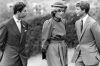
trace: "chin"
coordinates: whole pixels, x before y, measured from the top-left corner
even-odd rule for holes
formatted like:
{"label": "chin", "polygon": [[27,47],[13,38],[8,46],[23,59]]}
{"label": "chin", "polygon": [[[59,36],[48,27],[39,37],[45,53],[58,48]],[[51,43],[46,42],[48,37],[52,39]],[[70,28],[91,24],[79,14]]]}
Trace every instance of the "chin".
{"label": "chin", "polygon": [[27,16],[21,16],[21,18],[25,18]]}

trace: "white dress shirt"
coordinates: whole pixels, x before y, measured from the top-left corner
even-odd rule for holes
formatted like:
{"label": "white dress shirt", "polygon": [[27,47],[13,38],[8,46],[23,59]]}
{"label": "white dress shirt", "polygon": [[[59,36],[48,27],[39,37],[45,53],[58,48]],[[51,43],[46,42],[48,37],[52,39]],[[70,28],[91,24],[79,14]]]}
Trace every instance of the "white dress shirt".
{"label": "white dress shirt", "polygon": [[88,19],[88,14],[84,17],[83,17],[82,21],[83,19],[83,28],[86,21],[87,17]]}
{"label": "white dress shirt", "polygon": [[21,31],[21,20],[18,20],[15,16],[14,14],[13,17],[17,26],[19,30],[20,33]]}

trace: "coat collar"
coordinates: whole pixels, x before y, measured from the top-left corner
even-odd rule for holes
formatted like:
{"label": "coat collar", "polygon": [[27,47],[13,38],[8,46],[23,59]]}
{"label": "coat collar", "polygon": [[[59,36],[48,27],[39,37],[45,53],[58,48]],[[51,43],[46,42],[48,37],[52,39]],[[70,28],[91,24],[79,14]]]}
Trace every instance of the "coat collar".
{"label": "coat collar", "polygon": [[[82,31],[80,36],[80,40],[81,40],[84,33],[89,24],[90,20],[90,17],[88,16],[85,23]],[[81,28],[81,27],[80,26],[80,28]]]}
{"label": "coat collar", "polygon": [[18,35],[20,35],[19,29],[18,28],[15,22],[14,18],[12,18],[10,23],[11,23],[13,31]]}
{"label": "coat collar", "polygon": [[11,23],[13,31],[18,35],[20,36],[23,32],[25,30],[26,26],[22,20],[21,23],[21,33],[20,33],[18,28],[15,22],[14,18],[12,18],[10,23]]}

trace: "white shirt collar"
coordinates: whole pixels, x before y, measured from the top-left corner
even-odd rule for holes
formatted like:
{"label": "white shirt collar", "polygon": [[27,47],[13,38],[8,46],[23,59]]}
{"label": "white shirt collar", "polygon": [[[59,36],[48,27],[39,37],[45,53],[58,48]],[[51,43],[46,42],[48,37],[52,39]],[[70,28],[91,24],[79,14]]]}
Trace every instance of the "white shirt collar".
{"label": "white shirt collar", "polygon": [[18,20],[14,14],[13,17],[18,28],[21,33],[21,24],[20,21],[22,20]]}
{"label": "white shirt collar", "polygon": [[18,22],[22,20],[18,20],[15,16],[14,14],[13,17],[15,21],[16,22]]}
{"label": "white shirt collar", "polygon": [[83,27],[85,23],[87,18],[88,18],[88,13],[83,19]]}

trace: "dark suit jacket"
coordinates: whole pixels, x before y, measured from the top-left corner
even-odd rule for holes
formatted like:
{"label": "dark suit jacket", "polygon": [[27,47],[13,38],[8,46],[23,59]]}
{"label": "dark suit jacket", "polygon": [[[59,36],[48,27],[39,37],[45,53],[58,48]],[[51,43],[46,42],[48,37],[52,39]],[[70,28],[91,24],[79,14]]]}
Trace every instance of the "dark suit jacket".
{"label": "dark suit jacket", "polygon": [[[24,56],[27,56],[27,54],[25,54],[25,49],[26,39],[28,27],[29,25],[23,21],[21,23],[21,33],[20,33],[18,28],[13,18],[11,18],[6,24],[2,26],[3,31],[2,32],[0,36],[0,47],[1,51],[5,52],[6,55],[6,52],[7,51],[7,52],[11,52],[9,51],[6,50],[8,50],[10,49],[6,49],[9,47],[13,50],[20,55],[22,52]],[[5,55],[3,56],[4,58],[5,56]],[[12,51],[11,53],[13,53]],[[1,61],[3,61],[2,59]]]}
{"label": "dark suit jacket", "polygon": [[20,48],[24,47],[25,43],[26,43],[25,38],[26,40],[26,33],[28,29],[28,24],[23,21],[21,23],[22,27],[21,25],[21,33],[20,33],[16,24],[13,18],[11,19],[2,27],[3,29],[3,31],[0,37],[0,48],[4,43],[5,41],[5,44],[12,46],[14,46],[12,47],[19,49],[17,48],[22,49]]}

